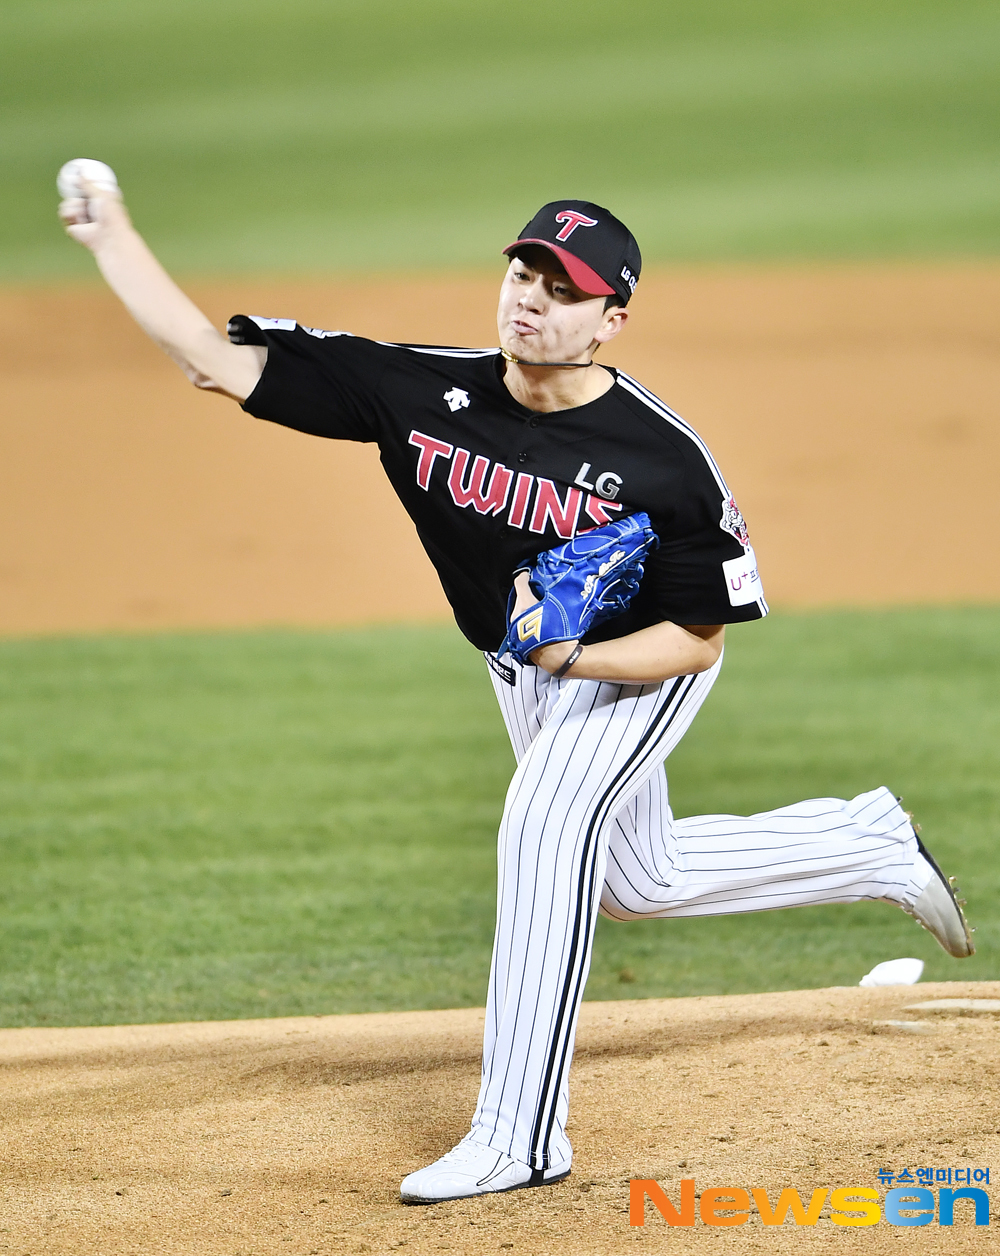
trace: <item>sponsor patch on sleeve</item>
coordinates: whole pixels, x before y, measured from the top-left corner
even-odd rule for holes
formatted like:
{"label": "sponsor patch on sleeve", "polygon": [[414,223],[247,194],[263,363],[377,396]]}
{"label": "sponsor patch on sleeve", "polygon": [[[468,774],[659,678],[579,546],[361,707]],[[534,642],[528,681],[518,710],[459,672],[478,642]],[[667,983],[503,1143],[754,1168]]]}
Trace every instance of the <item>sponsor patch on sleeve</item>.
{"label": "sponsor patch on sleeve", "polygon": [[264,317],[250,315],[250,320],[263,330],[270,330],[293,331],[296,326],[296,321],[292,319]]}
{"label": "sponsor patch on sleeve", "polygon": [[747,546],[744,555],[723,562],[722,567],[730,602],[733,607],[746,605],[763,598],[763,590],[757,568],[756,558],[752,547]]}
{"label": "sponsor patch on sleeve", "polygon": [[353,338],[351,333],[340,330],[331,330],[309,327],[302,325],[302,330],[311,336],[320,339],[340,337],[347,336]]}
{"label": "sponsor patch on sleeve", "polygon": [[719,526],[725,531],[730,533],[744,546],[749,546],[749,537],[746,523],[733,497],[731,496],[722,502],[722,515]]}

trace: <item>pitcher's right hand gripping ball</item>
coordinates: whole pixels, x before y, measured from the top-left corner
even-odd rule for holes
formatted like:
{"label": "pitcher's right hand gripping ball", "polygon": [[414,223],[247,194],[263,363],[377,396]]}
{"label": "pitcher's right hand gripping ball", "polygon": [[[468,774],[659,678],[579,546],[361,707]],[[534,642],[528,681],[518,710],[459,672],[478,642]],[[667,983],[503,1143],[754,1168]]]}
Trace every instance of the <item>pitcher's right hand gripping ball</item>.
{"label": "pitcher's right hand gripping ball", "polygon": [[116,191],[119,185],[114,171],[105,163],[96,159],[78,158],[65,163],[57,174],[57,189],[62,199],[84,199],[86,194],[80,182],[81,178],[87,180],[97,188],[107,191]]}
{"label": "pitcher's right hand gripping ball", "polygon": [[[591,626],[624,612],[638,590],[647,553],[659,542],[644,512],[584,532],[560,546],[539,554],[534,566],[520,568],[530,572],[529,585],[541,602],[520,613],[511,623],[499,653],[509,652],[520,664],[528,664],[530,653],[542,646],[581,638]],[[512,591],[508,605],[509,617],[516,597]]]}

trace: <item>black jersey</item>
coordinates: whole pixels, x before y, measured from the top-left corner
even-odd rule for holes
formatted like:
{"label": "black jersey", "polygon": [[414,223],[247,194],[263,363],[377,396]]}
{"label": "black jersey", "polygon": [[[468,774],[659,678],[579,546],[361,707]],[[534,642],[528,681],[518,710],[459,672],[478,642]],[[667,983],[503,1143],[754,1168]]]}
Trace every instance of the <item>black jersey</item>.
{"label": "black jersey", "polygon": [[578,532],[639,511],[647,512],[661,544],[649,556],[639,592],[626,612],[586,634],[584,642],[616,638],[664,620],[696,626],[759,619],[767,610],[743,519],[708,449],[694,431],[651,393],[622,372],[612,371],[614,386],[597,400],[566,410],[538,413],[521,406],[504,386],[499,351],[390,344],[298,325],[291,320],[236,316],[229,325],[233,341],[268,346],[265,371],[242,407],[252,415],[321,437],[378,443],[385,470],[439,576],[462,633],[479,649],[496,650],[506,634],[506,608],[514,569]]}

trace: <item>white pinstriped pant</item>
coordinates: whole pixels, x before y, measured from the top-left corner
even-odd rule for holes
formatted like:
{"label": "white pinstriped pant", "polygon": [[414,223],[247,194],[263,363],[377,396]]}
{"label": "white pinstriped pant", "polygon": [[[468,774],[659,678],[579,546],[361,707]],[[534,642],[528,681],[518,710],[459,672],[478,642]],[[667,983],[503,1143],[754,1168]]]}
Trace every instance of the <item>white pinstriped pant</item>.
{"label": "white pinstriped pant", "polygon": [[482,1083],[470,1137],[537,1169],[566,1164],[572,1153],[566,1133],[569,1067],[598,911],[615,919],[729,914],[791,906],[875,899],[912,903],[926,884],[927,873],[910,878],[917,848],[913,830],[892,794],[884,787],[851,800],[817,799],[748,817],[717,815],[675,820],[670,812],[663,761],[684,734],[719,673],[722,659],[710,671],[653,685],[629,686],[593,681],[555,680],[540,669],[514,666],[518,682],[513,688],[490,671],[518,763],[508,794],[499,833],[497,922],[487,1006]]}

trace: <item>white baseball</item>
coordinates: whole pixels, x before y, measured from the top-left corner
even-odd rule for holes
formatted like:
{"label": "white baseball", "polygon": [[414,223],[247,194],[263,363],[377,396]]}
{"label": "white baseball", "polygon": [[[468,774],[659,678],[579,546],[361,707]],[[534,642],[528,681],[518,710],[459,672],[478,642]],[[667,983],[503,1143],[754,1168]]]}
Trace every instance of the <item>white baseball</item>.
{"label": "white baseball", "polygon": [[105,190],[116,190],[119,186],[114,171],[105,163],[96,159],[78,158],[70,161],[63,165],[57,176],[57,189],[63,199],[83,198],[84,194],[79,182],[80,177],[86,178],[96,186]]}

